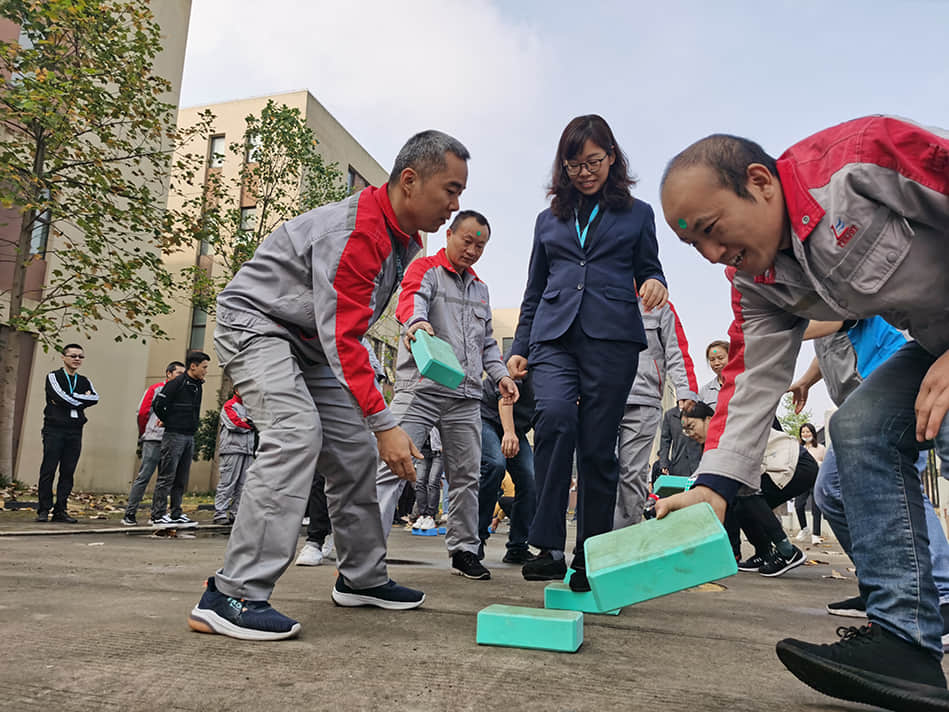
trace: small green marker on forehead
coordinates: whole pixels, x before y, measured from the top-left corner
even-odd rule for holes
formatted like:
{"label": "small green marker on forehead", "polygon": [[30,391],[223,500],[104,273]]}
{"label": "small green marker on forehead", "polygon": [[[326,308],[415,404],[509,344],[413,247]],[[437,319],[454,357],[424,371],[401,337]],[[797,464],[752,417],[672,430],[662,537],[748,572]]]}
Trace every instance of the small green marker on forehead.
{"label": "small green marker on forehead", "polygon": [[682,229],[687,229],[687,223],[685,219],[680,218],[678,221],[678,226]]}
{"label": "small green marker on forehead", "polygon": [[480,237],[482,233],[481,233],[480,229],[479,231],[476,231],[476,236],[479,236]]}

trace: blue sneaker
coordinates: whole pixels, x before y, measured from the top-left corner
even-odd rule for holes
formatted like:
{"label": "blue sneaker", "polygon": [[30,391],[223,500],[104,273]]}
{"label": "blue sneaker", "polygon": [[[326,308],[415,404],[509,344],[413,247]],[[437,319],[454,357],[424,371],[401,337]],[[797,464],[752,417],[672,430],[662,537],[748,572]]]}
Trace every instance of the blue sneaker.
{"label": "blue sneaker", "polygon": [[264,641],[284,639],[297,635],[301,628],[300,623],[278,612],[270,606],[267,601],[252,601],[230,597],[217,590],[213,576],[207,580],[206,589],[199,602],[191,612],[188,622],[192,629],[199,632],[220,634],[244,640]]}
{"label": "blue sneaker", "polygon": [[404,610],[419,607],[424,601],[426,596],[423,592],[400,586],[390,579],[387,583],[379,586],[365,589],[352,589],[345,582],[342,575],[338,575],[332,593],[332,599],[337,605],[350,607],[370,605],[392,610]]}

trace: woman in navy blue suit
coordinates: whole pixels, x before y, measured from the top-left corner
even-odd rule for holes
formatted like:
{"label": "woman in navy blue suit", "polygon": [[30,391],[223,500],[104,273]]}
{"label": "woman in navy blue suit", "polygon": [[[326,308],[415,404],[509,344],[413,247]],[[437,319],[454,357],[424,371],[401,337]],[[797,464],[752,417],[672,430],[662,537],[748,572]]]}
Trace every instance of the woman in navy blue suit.
{"label": "woman in navy blue suit", "polygon": [[527,580],[552,580],[565,577],[566,514],[574,449],[578,460],[577,535],[570,585],[574,591],[590,591],[585,571],[583,543],[588,537],[611,530],[618,475],[615,445],[626,398],[635,377],[639,352],[646,344],[637,298],[637,290],[647,311],[665,304],[667,292],[658,253],[653,212],[649,205],[632,197],[630,190],[635,182],[629,175],[626,159],[605,120],[595,114],[574,118],[565,128],[558,145],[550,188],[551,206],[537,217],[527,282],[508,368],[513,378],[523,377],[530,367],[535,387],[535,471],[538,507],[530,528],[529,543],[542,550],[540,556],[524,565],[522,572]]}

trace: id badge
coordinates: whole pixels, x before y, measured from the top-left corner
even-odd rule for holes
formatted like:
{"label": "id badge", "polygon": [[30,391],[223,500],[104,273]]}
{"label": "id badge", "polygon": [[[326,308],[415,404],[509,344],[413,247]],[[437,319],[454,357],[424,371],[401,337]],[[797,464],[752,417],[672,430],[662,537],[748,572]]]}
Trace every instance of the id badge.
{"label": "id badge", "polygon": [[70,417],[73,418],[78,418],[79,416],[78,411],[75,409],[71,409],[70,413]]}

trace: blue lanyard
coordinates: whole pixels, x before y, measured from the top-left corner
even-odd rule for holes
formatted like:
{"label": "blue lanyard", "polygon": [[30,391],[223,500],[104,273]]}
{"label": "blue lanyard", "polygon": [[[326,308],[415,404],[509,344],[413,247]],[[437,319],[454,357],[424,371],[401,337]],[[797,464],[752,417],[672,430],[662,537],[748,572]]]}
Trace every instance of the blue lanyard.
{"label": "blue lanyard", "polygon": [[68,372],[63,368],[70,390],[70,395],[74,394],[77,385],[78,379],[78,373],[73,375],[71,380]]}
{"label": "blue lanyard", "polygon": [[575,226],[581,247],[585,247],[585,241],[589,227],[598,213],[599,209],[599,204],[597,204],[592,211],[581,234],[580,225],[579,227],[578,213],[575,218]]}

